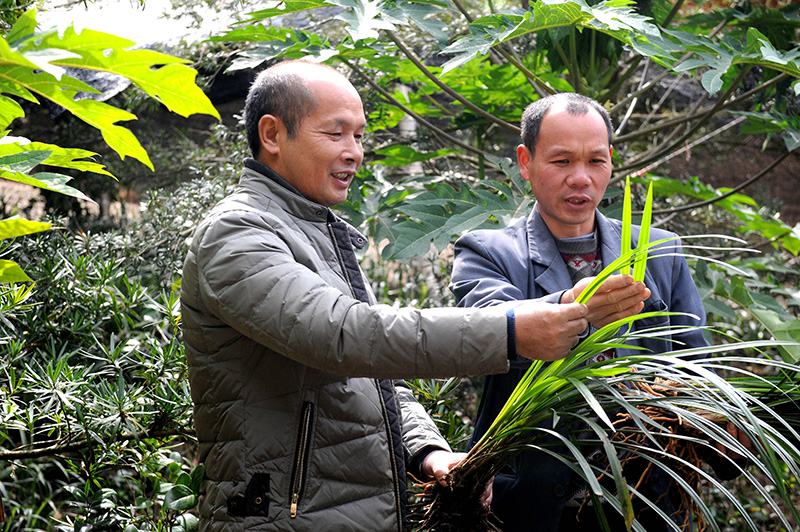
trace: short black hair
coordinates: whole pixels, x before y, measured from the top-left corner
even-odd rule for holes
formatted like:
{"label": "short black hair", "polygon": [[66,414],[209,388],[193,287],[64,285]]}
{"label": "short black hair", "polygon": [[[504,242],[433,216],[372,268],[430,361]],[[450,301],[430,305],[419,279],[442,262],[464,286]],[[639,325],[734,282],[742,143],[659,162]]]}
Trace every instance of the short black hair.
{"label": "short black hair", "polygon": [[533,156],[539,137],[540,126],[546,114],[555,103],[564,102],[569,113],[575,115],[582,115],[588,113],[591,108],[595,109],[603,119],[608,131],[608,143],[612,144],[613,129],[610,117],[605,108],[592,98],[576,93],[558,93],[537,100],[527,106],[523,113],[521,121],[521,134],[522,142]]}
{"label": "short black hair", "polygon": [[317,105],[315,96],[303,76],[291,70],[291,64],[307,64],[322,66],[312,62],[298,60],[281,62],[262,71],[253,82],[246,98],[245,107],[245,128],[248,144],[253,157],[259,158],[261,147],[258,125],[262,116],[270,114],[280,118],[286,127],[290,139],[296,135],[303,118],[314,111]]}

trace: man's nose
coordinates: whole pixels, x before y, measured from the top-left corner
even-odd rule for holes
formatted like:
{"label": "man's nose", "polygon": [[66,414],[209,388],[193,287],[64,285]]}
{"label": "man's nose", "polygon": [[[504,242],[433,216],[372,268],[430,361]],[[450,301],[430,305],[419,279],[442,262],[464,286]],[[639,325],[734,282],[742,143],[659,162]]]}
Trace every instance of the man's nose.
{"label": "man's nose", "polygon": [[361,144],[359,140],[354,137],[349,137],[348,143],[342,155],[346,160],[355,162],[358,167],[362,163],[364,154],[363,146]]}
{"label": "man's nose", "polygon": [[586,164],[578,163],[573,166],[573,170],[569,176],[567,182],[570,186],[582,188],[590,185],[591,181],[589,169]]}

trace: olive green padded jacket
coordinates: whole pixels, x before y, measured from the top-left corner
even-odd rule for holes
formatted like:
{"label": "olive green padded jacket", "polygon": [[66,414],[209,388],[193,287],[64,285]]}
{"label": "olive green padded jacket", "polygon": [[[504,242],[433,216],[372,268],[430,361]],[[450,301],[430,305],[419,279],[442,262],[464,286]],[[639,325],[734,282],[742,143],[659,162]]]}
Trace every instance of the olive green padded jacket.
{"label": "olive green padded jacket", "polygon": [[[359,268],[347,271],[333,227],[344,225],[328,209],[302,197],[265,165],[247,159],[237,190],[217,205],[197,228],[184,266],[181,297],[183,330],[200,452],[205,471],[200,507],[201,532],[284,531],[403,531],[404,465],[412,472],[422,450],[448,447],[402,380],[395,383],[394,398],[381,393],[381,379],[425,378],[505,372],[508,368],[506,314],[501,309],[399,309],[384,305],[366,303],[354,298],[354,280],[369,289]],[[398,409],[404,464],[397,462],[392,446],[391,413]],[[365,238],[347,226],[354,245],[363,247]]]}

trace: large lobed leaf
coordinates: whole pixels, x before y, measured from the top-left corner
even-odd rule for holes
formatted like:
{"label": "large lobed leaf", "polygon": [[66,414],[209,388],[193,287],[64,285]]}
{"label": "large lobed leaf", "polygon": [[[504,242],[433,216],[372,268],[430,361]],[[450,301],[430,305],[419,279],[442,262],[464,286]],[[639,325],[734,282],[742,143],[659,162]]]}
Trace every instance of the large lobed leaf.
{"label": "large lobed leaf", "polygon": [[[20,17],[5,39],[0,39],[0,92],[37,102],[37,96],[46,98],[70,111],[77,117],[100,130],[106,143],[123,158],[130,156],[153,168],[149,157],[134,135],[117,123],[135,119],[135,115],[102,102],[90,99],[77,99],[80,92],[97,93],[92,87],[66,75],[64,67],[82,68],[109,72],[126,77],[173,112],[186,116],[196,113],[208,114],[219,118],[217,111],[195,83],[196,71],[184,64],[185,60],[148,50],[132,50],[133,41],[91,30],[84,30],[78,34],[71,26],[62,33],[52,30],[36,32],[35,10],[30,10]],[[20,106],[4,94],[0,99],[0,127],[7,128],[12,119],[22,116]]]}
{"label": "large lobed leaf", "polygon": [[636,13],[632,8],[633,3],[623,0],[611,0],[591,6],[581,0],[566,2],[558,0],[542,0],[533,4],[529,12],[504,13],[483,17],[474,21],[470,26],[472,34],[454,42],[442,52],[457,54],[443,66],[443,74],[477,57],[485,55],[492,47],[530,33],[574,26],[590,28],[612,35],[621,40],[627,40],[631,34],[650,35],[658,35],[657,28],[645,17]]}
{"label": "large lobed leaf", "polygon": [[397,222],[387,221],[386,229],[397,235],[383,251],[385,256],[400,261],[427,254],[432,244],[438,250],[444,249],[452,239],[468,231],[483,227],[489,222],[495,227],[497,222],[507,223],[511,218],[519,216],[530,207],[529,199],[512,194],[510,188],[496,182],[486,182],[482,185],[496,191],[471,187],[463,182],[459,191],[444,183],[431,184],[426,191],[414,197],[411,201],[402,204],[395,208],[407,219]]}

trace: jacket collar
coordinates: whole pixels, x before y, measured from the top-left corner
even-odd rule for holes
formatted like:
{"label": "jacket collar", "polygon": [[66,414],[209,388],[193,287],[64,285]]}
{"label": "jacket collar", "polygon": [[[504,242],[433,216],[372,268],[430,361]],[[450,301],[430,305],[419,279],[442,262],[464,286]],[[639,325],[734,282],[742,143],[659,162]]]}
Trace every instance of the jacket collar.
{"label": "jacket collar", "polygon": [[[541,286],[545,293],[553,293],[572,286],[567,268],[559,253],[553,236],[538,210],[538,204],[534,206],[526,222],[528,238],[529,255],[533,268],[539,272],[536,276],[536,283]],[[604,266],[608,265],[620,256],[621,240],[621,231],[616,225],[595,209],[595,227],[598,232]]]}
{"label": "jacket collar", "polygon": [[367,238],[349,224],[343,221],[328,208],[306,198],[292,185],[271,168],[257,160],[248,157],[244,162],[245,169],[242,173],[239,184],[239,189],[257,194],[267,200],[277,201],[286,210],[301,218],[309,221],[326,223],[341,222],[346,225],[352,243],[356,248],[361,249],[367,245]]}

